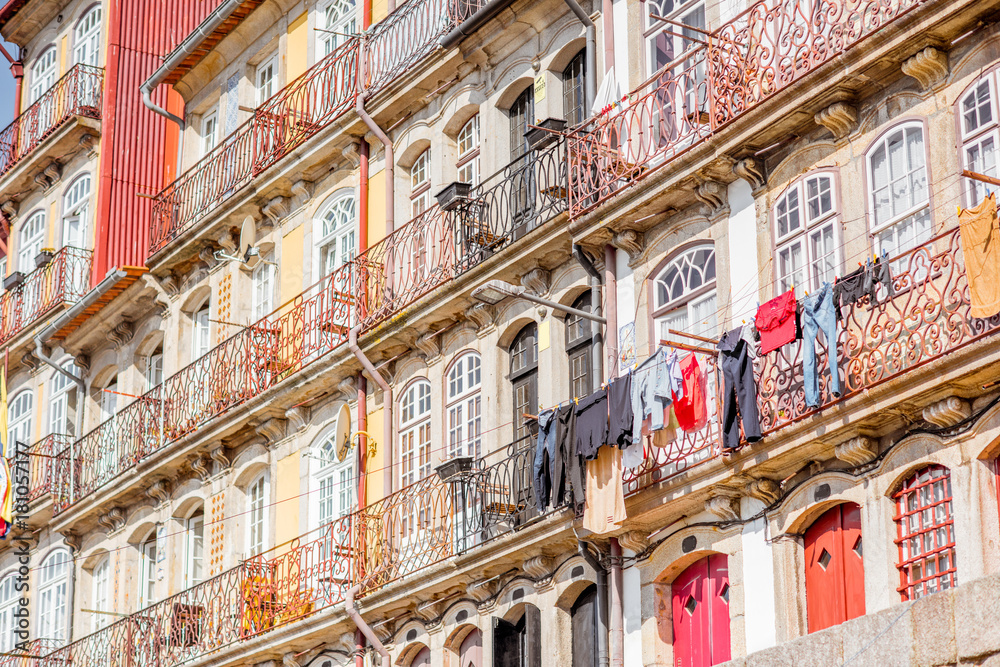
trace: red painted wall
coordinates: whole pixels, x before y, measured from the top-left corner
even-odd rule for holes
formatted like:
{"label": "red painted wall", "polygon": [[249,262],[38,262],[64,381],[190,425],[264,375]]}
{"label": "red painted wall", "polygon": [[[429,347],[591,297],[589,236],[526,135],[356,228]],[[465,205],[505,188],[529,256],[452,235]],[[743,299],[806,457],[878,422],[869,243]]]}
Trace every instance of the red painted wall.
{"label": "red painted wall", "polygon": [[[144,265],[147,254],[152,200],[137,196],[137,192],[155,194],[176,177],[176,160],[179,131],[175,124],[147,109],[141,101],[140,86],[162,62],[162,58],[186,37],[218,4],[220,0],[110,0],[101,149],[101,167],[92,282],[96,285],[112,267]],[[160,86],[153,95],[154,102],[181,116],[184,102],[169,86]]]}
{"label": "red painted wall", "polygon": [[731,656],[730,623],[728,594],[729,588],[727,556],[720,554],[713,554],[691,565],[674,580],[672,587],[673,667],[708,667],[728,661]]}
{"label": "red painted wall", "polygon": [[829,510],[813,523],[805,533],[805,577],[808,627],[809,632],[815,632],[865,614],[864,572],[860,507],[853,503],[844,503]]}

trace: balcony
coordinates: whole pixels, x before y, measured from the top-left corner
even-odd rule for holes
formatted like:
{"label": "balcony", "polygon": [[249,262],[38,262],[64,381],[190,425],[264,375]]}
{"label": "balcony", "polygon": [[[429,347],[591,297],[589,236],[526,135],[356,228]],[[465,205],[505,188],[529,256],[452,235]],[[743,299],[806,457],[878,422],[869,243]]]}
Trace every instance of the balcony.
{"label": "balcony", "polygon": [[471,471],[452,481],[443,481],[433,474],[374,503],[354,511],[293,540],[244,561],[237,566],[122,619],[67,646],[52,651],[41,659],[44,664],[72,664],[78,667],[107,667],[121,663],[170,667],[262,635],[343,602],[348,589],[360,585],[362,597],[455,556],[475,549],[543,517],[534,507],[531,474],[534,440],[517,441],[475,461]]}
{"label": "balcony", "polygon": [[[29,483],[26,499],[29,504],[36,502],[49,494],[53,491],[52,484],[54,477],[52,471],[56,455],[61,451],[69,447],[72,441],[70,436],[55,434],[51,434],[27,448],[26,456]],[[20,459],[15,456],[13,476],[16,484],[22,471],[18,468]]]}
{"label": "balcony", "polygon": [[8,342],[40,318],[54,309],[77,302],[86,294],[90,287],[92,251],[66,247],[54,255],[48,263],[29,273],[21,283],[0,295],[0,343]]}
{"label": "balcony", "polygon": [[[103,81],[104,69],[78,64],[73,67],[7,127],[0,131],[0,177],[4,177],[48,140],[58,134],[60,129],[74,118],[101,119]],[[76,148],[79,138],[61,136],[57,139],[58,147],[54,147],[55,154],[60,154]],[[15,191],[22,189],[14,184],[5,184],[5,189]]]}

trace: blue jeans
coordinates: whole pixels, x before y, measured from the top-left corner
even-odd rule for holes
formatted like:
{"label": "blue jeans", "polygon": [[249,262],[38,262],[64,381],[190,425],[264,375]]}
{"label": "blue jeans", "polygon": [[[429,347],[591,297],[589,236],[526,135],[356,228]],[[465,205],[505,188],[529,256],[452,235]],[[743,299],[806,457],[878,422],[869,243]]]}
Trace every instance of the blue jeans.
{"label": "blue jeans", "polygon": [[535,489],[536,505],[540,512],[544,512],[554,485],[552,479],[555,467],[556,439],[557,432],[556,423],[557,411],[552,410],[539,414],[538,421],[539,425],[533,469],[533,480]]}
{"label": "blue jeans", "polygon": [[801,319],[804,351],[803,356],[804,390],[807,407],[818,407],[820,395],[815,346],[818,331],[822,330],[827,345],[831,379],[830,387],[834,396],[839,397],[841,393],[837,357],[837,323],[831,283],[824,283],[819,290],[803,299]]}

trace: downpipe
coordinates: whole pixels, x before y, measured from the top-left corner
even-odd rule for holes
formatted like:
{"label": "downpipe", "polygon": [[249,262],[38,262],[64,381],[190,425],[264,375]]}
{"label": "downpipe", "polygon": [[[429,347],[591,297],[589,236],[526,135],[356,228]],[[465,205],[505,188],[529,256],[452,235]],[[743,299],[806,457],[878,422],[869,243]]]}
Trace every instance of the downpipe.
{"label": "downpipe", "polygon": [[608,581],[607,572],[589,549],[589,543],[577,538],[578,551],[584,559],[597,573],[597,595],[598,617],[597,647],[598,667],[609,667],[608,646],[608,614],[609,610],[608,599]]}
{"label": "downpipe", "polygon": [[[572,249],[574,257],[590,276],[591,296],[591,311],[594,315],[602,316],[601,285],[601,275],[581,246],[574,244]],[[595,327],[596,331],[591,343],[591,355],[594,372],[594,378],[603,378],[603,336],[595,321],[590,324]],[[611,335],[607,323],[605,335]]]}
{"label": "downpipe", "polygon": [[359,630],[380,655],[382,659],[382,667],[390,667],[391,663],[390,655],[373,631],[370,626],[366,623],[357,610],[354,603],[355,596],[361,589],[361,585],[356,585],[348,590],[345,597],[345,611],[355,624]]}
{"label": "downpipe", "polygon": [[385,191],[386,203],[386,237],[390,236],[394,230],[394,153],[392,143],[388,136],[378,125],[365,109],[367,69],[367,52],[365,46],[365,37],[363,34],[359,42],[359,87],[363,89],[357,94],[355,106],[356,112],[368,128],[383,145],[384,149],[386,177]]}
{"label": "downpipe", "polygon": [[596,26],[580,5],[577,0],[565,0],[566,4],[586,28],[586,50],[587,70],[585,78],[586,110],[592,109],[596,95],[597,62],[596,57]]}
{"label": "downpipe", "polygon": [[606,299],[604,315],[607,321],[605,336],[605,342],[607,365],[607,379],[618,378],[619,339],[617,317],[617,271],[616,267],[617,255],[616,249],[610,244],[605,246],[605,291]]}
{"label": "downpipe", "polygon": [[388,495],[392,490],[393,468],[391,464],[392,445],[393,441],[392,427],[393,423],[393,396],[392,387],[375,367],[360,348],[357,342],[360,326],[355,326],[349,332],[349,348],[365,369],[383,391],[383,459],[385,463],[383,467],[384,494]]}
{"label": "downpipe", "polygon": [[610,600],[611,604],[610,617],[610,637],[611,667],[624,667],[623,596],[622,549],[617,538],[610,538],[611,572]]}

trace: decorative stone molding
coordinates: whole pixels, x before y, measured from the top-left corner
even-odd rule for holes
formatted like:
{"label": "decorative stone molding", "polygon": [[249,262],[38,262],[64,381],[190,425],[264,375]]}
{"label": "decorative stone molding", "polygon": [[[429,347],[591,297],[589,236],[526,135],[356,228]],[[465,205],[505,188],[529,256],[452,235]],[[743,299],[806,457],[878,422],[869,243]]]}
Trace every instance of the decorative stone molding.
{"label": "decorative stone molding", "polygon": [[352,401],[357,399],[358,393],[358,385],[356,377],[352,375],[345,377],[339,381],[337,387],[339,392],[344,395],[347,399]]}
{"label": "decorative stone molding", "polygon": [[417,338],[414,344],[419,349],[423,356],[425,361],[428,365],[439,358],[441,353],[440,336],[435,332],[430,332],[422,335]]}
{"label": "decorative stone molding", "polygon": [[300,667],[299,663],[296,659],[296,654],[291,652],[283,653],[282,660],[282,667]]}
{"label": "decorative stone molding", "polygon": [[312,183],[304,180],[297,180],[292,184],[291,189],[292,195],[300,200],[299,205],[300,205],[311,198],[313,192]]}
{"label": "decorative stone molding", "polygon": [[176,297],[180,291],[180,286],[176,275],[171,272],[164,276],[154,276],[156,280],[166,295],[170,298]]}
{"label": "decorative stone molding", "polygon": [[284,414],[291,426],[293,432],[301,431],[308,424],[309,414],[309,408],[304,406],[295,406],[286,410]]}
{"label": "decorative stone molding", "polygon": [[342,150],[342,154],[345,159],[347,159],[353,169],[357,169],[360,165],[359,144],[352,142]]}
{"label": "decorative stone molding", "polygon": [[210,458],[217,464],[219,471],[227,469],[231,466],[231,461],[226,454],[227,448],[223,445],[220,444],[210,450]]}
{"label": "decorative stone molding", "polygon": [[81,369],[85,374],[89,372],[91,368],[91,360],[89,355],[81,353],[75,356],[73,360],[76,367]]}
{"label": "decorative stone molding", "polygon": [[754,158],[750,157],[736,161],[732,168],[735,175],[751,184],[752,191],[756,192],[766,185],[766,179],[763,166]]}
{"label": "decorative stone molding", "polygon": [[838,141],[846,137],[858,126],[858,112],[854,106],[845,102],[836,102],[814,114],[814,121],[830,131]]}
{"label": "decorative stone molding", "polygon": [[535,580],[534,585],[536,589],[541,590],[548,588],[551,584],[554,573],[553,568],[553,560],[549,557],[542,555],[538,555],[524,560],[522,568],[527,575]]}
{"label": "decorative stone molding", "polygon": [[270,226],[275,226],[279,225],[280,221],[288,215],[289,211],[287,206],[285,197],[277,196],[268,201],[261,209],[261,212],[269,222]]}
{"label": "decorative stone molding", "polygon": [[109,534],[114,533],[125,525],[125,513],[120,507],[112,507],[105,513],[99,515],[98,522],[102,527],[106,528]]}
{"label": "decorative stone molding", "polygon": [[11,529],[17,530],[18,534],[16,539],[20,543],[24,543],[24,546],[30,554],[35,553],[39,545],[40,535],[38,532],[30,532],[31,528],[21,529],[18,528],[19,522],[15,521]]}
{"label": "decorative stone molding", "polygon": [[969,402],[956,396],[951,396],[928,406],[923,409],[922,414],[924,420],[939,427],[945,428],[956,424],[971,416],[972,411]]}
{"label": "decorative stone molding", "polygon": [[482,303],[477,303],[466,309],[465,316],[475,324],[477,336],[481,336],[492,327],[495,321],[495,313],[490,305]]}
{"label": "decorative stone molding", "polygon": [[133,323],[128,318],[124,318],[108,332],[107,337],[109,341],[113,343],[115,350],[119,350],[132,340],[134,333]]}
{"label": "decorative stone molding", "polygon": [[727,191],[725,185],[713,180],[706,180],[701,182],[696,186],[694,194],[699,201],[704,204],[707,210],[706,212],[709,218],[714,217],[726,208]]}
{"label": "decorative stone molding", "polygon": [[189,461],[189,466],[199,479],[203,482],[207,482],[211,475],[208,466],[208,460],[204,454],[198,454]]}
{"label": "decorative stone molding", "polygon": [[83,133],[79,140],[78,145],[86,151],[89,158],[96,158],[98,154],[98,143],[95,136],[89,133]]}
{"label": "decorative stone molding", "polygon": [[481,608],[495,598],[498,588],[497,580],[484,580],[470,583],[467,587],[466,591],[468,595],[474,599],[477,605]]}
{"label": "decorative stone molding", "polygon": [[214,253],[214,249],[211,244],[206,243],[199,251],[198,256],[200,260],[206,264],[209,270],[212,269],[220,263],[216,258]]}
{"label": "decorative stone molding", "polygon": [[204,279],[208,276],[207,266],[203,263],[199,261],[194,263],[190,271],[184,278],[181,285],[180,291],[188,292]]}
{"label": "decorative stone molding", "polygon": [[750,478],[746,483],[744,489],[745,495],[763,502],[767,506],[776,502],[780,496],[780,486],[778,482],[767,478]]}
{"label": "decorative stone molding", "polygon": [[219,236],[215,239],[218,244],[226,254],[233,255],[238,251],[238,241],[234,236],[231,231],[228,229],[219,234]]}
{"label": "decorative stone molding", "polygon": [[169,495],[167,483],[166,479],[158,479],[151,483],[151,484],[146,490],[146,495],[158,505],[165,503],[169,499]]}
{"label": "decorative stone molding", "polygon": [[12,220],[17,217],[18,211],[18,204],[12,199],[7,198],[0,202],[0,209],[7,218],[8,220]]}
{"label": "decorative stone molding", "polygon": [[635,261],[640,257],[644,249],[644,234],[635,230],[626,229],[614,233],[611,240],[611,245],[626,252],[629,256],[630,261]]}
{"label": "decorative stone molding", "polygon": [[255,432],[264,438],[267,445],[273,444],[282,439],[285,435],[285,426],[286,420],[278,418],[270,418],[262,423],[255,426]]}
{"label": "decorative stone molding", "polygon": [[36,372],[41,366],[41,360],[36,355],[34,349],[28,349],[21,358],[20,363],[28,369],[32,373]]}
{"label": "decorative stone molding", "polygon": [[540,267],[536,267],[531,269],[521,276],[520,282],[528,291],[537,296],[541,297],[548,293],[551,276],[550,272]]}
{"label": "decorative stone molding", "polygon": [[639,553],[645,550],[649,545],[648,534],[642,531],[630,531],[618,536],[619,543],[623,548],[631,550],[635,553]]}
{"label": "decorative stone molding", "polygon": [[737,501],[739,496],[736,492],[722,491],[713,494],[706,503],[706,509],[713,514],[725,521],[738,521],[740,517]]}
{"label": "decorative stone molding", "polygon": [[43,192],[47,192],[52,185],[52,184],[43,172],[40,172],[35,175],[33,180],[37,186],[43,190]]}
{"label": "decorative stone molding", "polygon": [[876,441],[864,435],[860,435],[845,442],[835,446],[834,451],[836,458],[852,466],[859,466],[874,460],[878,454]]}
{"label": "decorative stone molding", "polygon": [[63,534],[63,541],[70,549],[73,556],[79,555],[82,545],[83,536],[70,531],[68,531]]}
{"label": "decorative stone molding", "polygon": [[53,161],[46,166],[42,171],[52,185],[56,184],[61,179],[61,169],[58,162]]}
{"label": "decorative stone molding", "polygon": [[445,606],[444,601],[438,600],[431,600],[417,605],[416,610],[416,615],[424,621],[425,630],[430,634],[439,631],[442,627],[442,618]]}
{"label": "decorative stone molding", "polygon": [[901,69],[904,74],[917,80],[923,90],[927,90],[947,76],[949,70],[948,61],[948,54],[936,48],[928,46],[907,59],[902,64]]}

